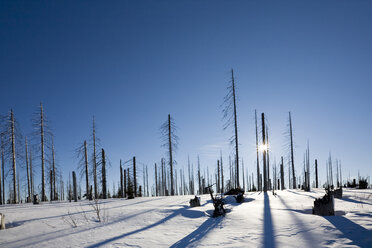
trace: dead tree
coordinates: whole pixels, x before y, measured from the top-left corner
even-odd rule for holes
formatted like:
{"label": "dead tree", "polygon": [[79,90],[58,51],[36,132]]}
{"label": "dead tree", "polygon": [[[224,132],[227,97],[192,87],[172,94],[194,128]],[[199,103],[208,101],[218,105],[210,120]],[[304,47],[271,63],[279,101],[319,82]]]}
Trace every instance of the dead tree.
{"label": "dead tree", "polygon": [[4,204],[3,203],[3,187],[2,178],[3,172],[2,165],[2,161],[0,160],[1,165],[0,168],[0,205]]}
{"label": "dead tree", "polygon": [[1,148],[0,146],[1,152],[1,158],[2,176],[2,192],[0,192],[1,195],[2,193],[2,203],[5,204],[5,161],[4,146],[5,148],[3,141],[3,133],[0,134],[1,142]]}
{"label": "dead tree", "polygon": [[52,174],[53,188],[53,192],[52,197],[53,195],[53,200],[58,200],[58,196],[56,188],[56,171],[55,154],[54,141],[52,137],[52,168],[53,172]]}
{"label": "dead tree", "polygon": [[224,181],[223,168],[222,153],[221,151],[221,155],[220,159],[221,163],[220,161],[221,167],[221,183],[222,187],[221,192],[224,193]]}
{"label": "dead tree", "polygon": [[53,171],[51,170],[49,170],[49,175],[50,191],[50,201],[53,201]]}
{"label": "dead tree", "polygon": [[33,174],[33,170],[32,161],[33,163],[31,148],[29,148],[29,165],[30,181],[31,197],[30,201],[31,200],[32,202],[34,195],[34,185]]}
{"label": "dead tree", "polygon": [[97,169],[97,154],[96,149],[97,143],[96,130],[95,119],[93,115],[92,133],[93,154],[92,158],[93,174],[94,192],[95,199],[97,199],[99,194],[98,192],[98,188]]}
{"label": "dead tree", "polygon": [[34,124],[38,131],[40,136],[40,142],[41,160],[41,201],[46,201],[45,188],[45,131],[46,125],[45,127],[46,121],[44,115],[43,106],[41,102],[40,104],[40,108],[38,114],[37,112],[38,117],[35,118],[36,120]]}
{"label": "dead tree", "polygon": [[92,192],[90,190],[89,177],[89,173],[88,158],[87,143],[88,142],[84,141],[84,157],[85,167],[86,189],[86,196],[90,201],[92,198],[91,196]]}
{"label": "dead tree", "polygon": [[12,156],[13,174],[13,188],[14,192],[13,199],[13,203],[17,203],[17,198],[16,181],[16,158],[15,141],[15,127],[13,111],[11,108],[11,134],[12,152]]}
{"label": "dead tree", "polygon": [[169,162],[170,174],[170,181],[171,195],[174,195],[174,178],[173,174],[174,166],[175,162],[173,158],[173,153],[177,151],[178,145],[178,137],[176,134],[176,127],[173,118],[171,118],[170,114],[168,114],[168,118],[166,122],[163,123],[160,129],[161,130],[163,145],[162,143],[162,147],[164,147],[169,150],[167,150]]}
{"label": "dead tree", "polygon": [[76,176],[75,171],[72,172],[73,182],[73,193],[74,201],[77,202],[77,189]]}
{"label": "dead tree", "polygon": [[120,158],[120,197],[123,197],[124,195],[124,183],[123,178],[124,180],[123,176],[122,161]]}
{"label": "dead tree", "polygon": [[[18,124],[14,116],[13,110],[11,109],[8,115],[4,117],[2,134],[4,143],[3,142],[1,147],[2,153],[2,160],[3,192],[5,191],[4,182],[4,175],[8,173],[5,170],[5,160],[9,161],[11,164],[9,171],[12,177],[12,185],[9,186],[9,203],[18,203],[17,179],[17,175],[16,162],[17,158],[20,158],[21,151],[19,150],[22,146],[22,136],[20,133]],[[3,201],[5,201],[5,192],[3,196]],[[11,188],[13,188],[13,192],[11,192]]]}
{"label": "dead tree", "polygon": [[264,113],[261,114],[262,124],[262,134],[263,152],[263,174],[264,180],[263,178],[264,192],[268,191],[267,190],[267,172],[266,157],[267,159],[266,152],[266,142],[265,133],[266,135],[265,128],[265,120]]}
{"label": "dead tree", "polygon": [[224,98],[223,107],[223,119],[226,121],[223,127],[224,131],[225,130],[231,126],[235,127],[234,128],[234,134],[230,140],[230,143],[235,145],[235,171],[236,169],[235,178],[235,187],[240,187],[239,180],[239,163],[238,140],[238,133],[237,116],[236,95],[235,80],[233,70],[231,70],[231,83],[232,84],[227,87],[228,92]]}
{"label": "dead tree", "polygon": [[267,177],[267,186],[268,190],[271,190],[271,186],[270,171],[270,159],[269,155],[270,151],[269,148],[268,131],[268,127],[266,124],[266,144],[265,142],[266,152],[267,159],[266,161]]}
{"label": "dead tree", "polygon": [[136,170],[136,158],[134,155],[133,160],[133,174],[134,190],[134,196],[137,197],[137,185]]}
{"label": "dead tree", "polygon": [[[27,174],[26,172],[27,180],[27,190],[28,196],[26,202],[30,202],[31,200],[31,191],[30,178],[29,167],[28,150],[27,141],[27,137],[25,137],[25,156],[26,168]],[[0,174],[1,176],[1,172]],[[1,195],[0,198],[1,199]],[[0,201],[1,203],[1,200]]]}
{"label": "dead tree", "polygon": [[89,170],[88,155],[87,142],[85,141],[75,150],[76,156],[79,160],[78,164],[79,172],[79,173],[82,179],[83,176],[85,176],[85,183],[86,191],[85,195],[88,200],[88,197],[91,201],[92,197],[92,192],[90,191],[89,176]]}
{"label": "dead tree", "polygon": [[155,196],[159,196],[158,193],[158,181],[157,176],[158,178],[157,169],[157,165],[155,162]]}
{"label": "dead tree", "polygon": [[127,186],[127,182],[126,169],[124,169],[124,176],[123,174],[124,180],[124,188],[123,193],[124,193],[123,197],[126,198],[127,196],[127,189],[128,191]]}
{"label": "dead tree", "polygon": [[102,172],[101,170],[102,176],[102,195],[103,199],[107,199],[107,186],[106,169],[106,163],[105,152],[103,148],[102,149],[102,158],[101,162],[102,166]]}
{"label": "dead tree", "polygon": [[255,120],[256,136],[256,150],[257,160],[256,158],[257,166],[257,187],[258,191],[262,191],[262,189],[260,180],[260,176],[259,159],[259,153],[258,140],[258,136],[257,119],[257,113],[255,109]]}
{"label": "dead tree", "polygon": [[198,157],[198,176],[199,190],[199,194],[203,194],[203,191],[201,183],[201,174],[200,167],[200,163],[199,154]]}
{"label": "dead tree", "polygon": [[221,180],[220,182],[220,163],[218,159],[217,161],[217,176],[218,174],[217,188],[217,190],[218,188],[217,193],[221,193],[221,189],[220,184]]}
{"label": "dead tree", "polygon": [[289,112],[289,121],[290,137],[290,142],[291,158],[292,172],[293,188],[294,189],[296,189],[297,188],[296,183],[295,171],[294,164],[294,159],[293,142],[293,136],[292,125],[291,116],[291,112]]}
{"label": "dead tree", "polygon": [[283,157],[281,157],[280,174],[281,172],[281,190],[284,190],[285,189],[284,184],[284,170]]}
{"label": "dead tree", "polygon": [[316,183],[315,187],[318,188],[318,168],[317,159],[315,159],[315,171],[316,179]]}

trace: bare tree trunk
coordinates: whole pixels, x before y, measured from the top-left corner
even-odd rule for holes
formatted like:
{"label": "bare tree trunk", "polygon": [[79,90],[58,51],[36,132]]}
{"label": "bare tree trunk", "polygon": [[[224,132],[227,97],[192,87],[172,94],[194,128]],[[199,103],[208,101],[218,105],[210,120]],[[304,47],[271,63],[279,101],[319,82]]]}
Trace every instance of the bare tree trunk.
{"label": "bare tree trunk", "polygon": [[[3,203],[3,187],[2,178],[3,172],[2,165],[0,167],[0,205],[4,204]],[[2,162],[0,159],[1,165],[2,163]],[[1,215],[0,217],[1,219]]]}
{"label": "bare tree trunk", "polygon": [[30,147],[29,149],[29,157],[30,173],[30,179],[31,195],[31,199],[29,200],[33,201],[34,193],[34,183],[33,174],[32,159],[32,153]]}
{"label": "bare tree trunk", "polygon": [[171,131],[172,133],[171,126],[171,122],[170,113],[168,116],[168,125],[169,133],[168,131],[169,143],[169,152],[170,162],[169,160],[170,165],[170,169],[171,185],[171,194],[173,197],[174,193],[174,189],[173,174],[173,165],[172,148],[172,142]]}
{"label": "bare tree trunk", "polygon": [[237,122],[237,118],[236,103],[235,84],[234,79],[233,70],[231,70],[232,76],[232,82],[233,94],[234,112],[234,118],[235,136],[235,143],[236,157],[235,155],[236,161],[236,187],[240,187],[239,180],[239,164],[238,145],[238,137]]}
{"label": "bare tree trunk", "polygon": [[148,168],[146,165],[146,187],[147,195],[149,198],[149,191],[148,176]]}
{"label": "bare tree trunk", "polygon": [[76,176],[75,171],[72,172],[73,182],[73,193],[74,201],[77,202],[77,189]]}
{"label": "bare tree trunk", "polygon": [[94,191],[95,199],[99,198],[98,197],[98,188],[97,171],[97,163],[96,146],[96,135],[95,124],[95,120],[93,116],[93,173],[94,187]]}
{"label": "bare tree trunk", "polygon": [[2,196],[3,204],[5,204],[5,164],[4,149],[3,138],[3,134],[1,134],[1,155],[2,171]]}
{"label": "bare tree trunk", "polygon": [[289,112],[289,116],[290,132],[290,138],[291,154],[292,171],[293,188],[294,189],[296,189],[297,188],[296,183],[295,171],[294,164],[293,146],[293,140],[292,125],[291,116],[291,112]]}
{"label": "bare tree trunk", "polygon": [[103,148],[102,151],[102,195],[103,199],[107,199],[107,188],[106,171],[106,167],[105,152]]}
{"label": "bare tree trunk", "polygon": [[41,144],[41,157],[42,173],[41,177],[42,183],[42,194],[41,201],[46,201],[45,188],[45,169],[44,162],[45,164],[44,153],[44,125],[43,108],[42,103],[40,103],[40,126]]}
{"label": "bare tree trunk", "polygon": [[134,194],[136,198],[137,196],[137,186],[136,171],[136,158],[134,155],[133,160],[133,169],[134,185]]}
{"label": "bare tree trunk", "polygon": [[17,203],[17,195],[16,178],[16,158],[15,141],[15,137],[14,130],[15,132],[14,122],[14,118],[13,111],[11,108],[11,133],[12,151],[12,157],[13,175],[13,188],[14,192],[13,199],[13,203]]}
{"label": "bare tree trunk", "polygon": [[221,190],[223,194],[224,192],[224,178],[223,171],[223,167],[222,152],[221,155],[221,159],[220,157],[221,163],[221,183],[222,185]]}
{"label": "bare tree trunk", "polygon": [[220,164],[218,159],[217,162],[217,173],[218,177],[217,186],[217,193],[221,193],[220,182]]}
{"label": "bare tree trunk", "polygon": [[89,173],[88,160],[87,143],[88,142],[84,141],[84,151],[85,167],[86,183],[86,197],[91,200],[91,196],[92,192],[90,192],[89,177]]}
{"label": "bare tree trunk", "polygon": [[267,173],[267,184],[268,190],[271,190],[272,184],[271,186],[270,171],[270,164],[269,151],[269,147],[268,132],[268,128],[266,124],[266,153],[267,159],[266,163]]}
{"label": "bare tree trunk", "polygon": [[120,188],[121,186],[120,190],[121,196],[119,197],[124,197],[124,189],[123,178],[124,180],[123,176],[122,163],[121,159],[120,162]]}
{"label": "bare tree trunk", "polygon": [[243,190],[245,193],[245,185],[244,170],[244,163],[242,158],[242,170],[243,184]]}
{"label": "bare tree trunk", "polygon": [[[267,176],[266,159],[266,149],[263,149],[263,174],[264,180],[263,178],[264,192],[268,191],[267,190]],[[264,146],[266,145],[266,141],[265,134],[266,134],[265,129],[265,120],[264,113],[261,114],[262,124],[262,141]]]}
{"label": "bare tree trunk", "polygon": [[29,167],[28,152],[27,141],[27,137],[25,137],[25,156],[26,164],[27,176],[26,174],[27,178],[27,183],[28,197],[27,202],[30,202],[31,200],[31,191],[30,178]]}
{"label": "bare tree trunk", "polygon": [[157,175],[158,177],[157,170],[157,165],[155,162],[155,195],[156,197],[159,196],[158,193],[158,184]]}
{"label": "bare tree trunk", "polygon": [[53,182],[53,200],[58,200],[58,198],[56,188],[56,174],[55,159],[55,155],[54,142],[52,139],[52,158],[53,174],[52,180]]}
{"label": "bare tree trunk", "polygon": [[318,168],[317,159],[315,159],[315,167],[316,181],[316,188],[318,188]]}
{"label": "bare tree trunk", "polygon": [[[200,164],[199,154],[198,156],[198,176],[199,190],[199,194],[202,194],[203,193],[201,183]],[[209,179],[209,176],[208,177]]]}
{"label": "bare tree trunk", "polygon": [[257,119],[257,113],[255,109],[255,119],[256,135],[256,147],[257,161],[256,159],[257,163],[257,189],[258,191],[262,191],[262,188],[260,182],[260,176],[259,159],[259,155],[258,140],[258,136]]}
{"label": "bare tree trunk", "polygon": [[162,195],[163,197],[166,193],[166,184],[165,180],[166,180],[164,169],[164,161],[162,157],[161,164],[162,164],[161,168],[162,172],[161,170],[162,176]]}
{"label": "bare tree trunk", "polygon": [[51,170],[49,171],[49,175],[50,191],[50,201],[53,201],[53,171]]}
{"label": "bare tree trunk", "polygon": [[127,189],[128,191],[127,186],[127,182],[126,169],[124,169],[124,176],[123,174],[124,180],[124,193],[123,191],[124,195],[123,195],[125,199],[127,196]]}
{"label": "bare tree trunk", "polygon": [[283,157],[281,157],[281,163],[280,167],[281,177],[281,190],[284,190],[284,170]]}

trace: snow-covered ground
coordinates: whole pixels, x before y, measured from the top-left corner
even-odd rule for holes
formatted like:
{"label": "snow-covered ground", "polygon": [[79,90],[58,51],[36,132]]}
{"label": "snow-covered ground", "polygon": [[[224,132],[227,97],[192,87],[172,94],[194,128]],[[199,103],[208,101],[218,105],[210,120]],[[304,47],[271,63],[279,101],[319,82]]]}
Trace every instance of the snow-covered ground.
{"label": "snow-covered ground", "polygon": [[[312,247],[372,247],[372,190],[344,190],[344,199],[335,199],[336,216],[327,217],[315,216],[310,213],[315,198],[324,195],[324,190],[317,189],[307,193],[297,190],[278,191],[276,197],[270,193],[247,193],[245,203],[237,204],[230,200],[226,206],[229,210],[225,217],[213,218],[209,217],[214,210],[208,194],[201,196],[203,206],[189,209],[188,203],[191,196],[184,196],[125,199],[101,200],[103,222],[98,222],[96,214],[88,201],[81,201],[77,203],[62,202],[44,203],[37,205],[25,204],[0,206],[0,212],[6,214],[6,223],[8,230],[0,230],[0,247],[145,247],[197,247],[201,246],[212,247]],[[78,227],[72,227],[74,220]]]}

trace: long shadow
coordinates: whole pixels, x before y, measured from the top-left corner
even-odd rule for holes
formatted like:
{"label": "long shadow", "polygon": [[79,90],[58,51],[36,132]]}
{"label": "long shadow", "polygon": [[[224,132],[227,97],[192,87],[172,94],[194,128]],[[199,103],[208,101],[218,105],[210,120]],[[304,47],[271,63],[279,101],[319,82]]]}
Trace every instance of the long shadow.
{"label": "long shadow", "polygon": [[274,235],[273,225],[271,213],[269,198],[269,197],[266,191],[264,194],[264,241],[264,247],[270,247],[274,248],[276,247]]}
{"label": "long shadow", "polygon": [[372,205],[371,203],[369,203],[361,201],[348,198],[344,198],[346,197],[343,198],[338,200],[341,200],[353,203],[360,204]]}
{"label": "long shadow", "polygon": [[[95,244],[86,247],[89,248],[100,247],[112,242],[140,232],[145,231],[152,228],[164,223],[175,217],[180,214],[185,217],[192,218],[198,218],[205,215],[199,211],[191,210],[189,210],[185,205],[183,208],[177,209],[172,211],[173,213],[162,219],[152,224],[142,228],[129,232],[107,239],[104,240]],[[190,211],[192,212],[194,213],[190,213]]]}
{"label": "long shadow", "polygon": [[209,218],[201,225],[195,230],[191,233],[182,239],[173,244],[170,248],[177,248],[190,247],[197,246],[197,243],[209,232],[217,226],[222,221],[223,217],[220,217],[216,218]]}
{"label": "long shadow", "polygon": [[316,197],[311,195],[303,194],[293,191],[289,190],[287,190],[288,192],[299,195],[312,198],[314,199],[318,198]]}
{"label": "long shadow", "polygon": [[[3,245],[15,245],[15,247],[18,247],[22,244],[19,244],[25,241],[25,240],[29,240],[28,241],[27,245],[35,245],[42,242],[52,240],[50,239],[55,239],[68,236],[73,235],[91,230],[102,227],[102,225],[97,225],[95,226],[85,227],[81,227],[80,230],[76,231],[72,231],[69,233],[64,233],[67,231],[65,230],[70,231],[71,229],[66,229],[58,230],[53,232],[40,234],[32,237],[28,237],[14,241],[6,242],[8,243],[3,243]],[[109,225],[124,221],[152,211],[154,210],[152,209],[145,211],[115,219],[116,220],[106,223],[104,223]]]}
{"label": "long shadow", "polygon": [[[298,226],[300,231],[299,231],[294,235],[296,235],[300,233],[306,233],[305,238],[306,236],[305,243],[306,241],[309,247],[310,247],[317,241],[311,233],[309,228],[294,214],[292,214],[297,226]],[[278,198],[284,206],[286,208],[283,210],[286,210],[294,212],[306,214],[310,210],[299,210],[291,209],[286,203],[280,195],[278,195]]]}
{"label": "long shadow", "polygon": [[372,231],[368,230],[365,228],[342,216],[325,216],[323,217],[327,220],[334,226],[342,233],[339,238],[346,238],[350,240],[351,240],[350,246],[351,245],[356,245],[360,247],[371,247],[372,241]]}

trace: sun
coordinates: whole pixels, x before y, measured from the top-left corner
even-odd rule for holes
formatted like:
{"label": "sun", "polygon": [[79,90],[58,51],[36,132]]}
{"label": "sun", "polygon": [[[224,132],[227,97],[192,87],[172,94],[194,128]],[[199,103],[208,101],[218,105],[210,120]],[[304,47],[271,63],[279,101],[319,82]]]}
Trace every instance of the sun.
{"label": "sun", "polygon": [[259,150],[262,151],[267,151],[268,147],[267,144],[262,144],[259,146]]}

